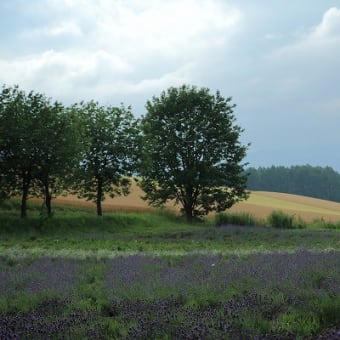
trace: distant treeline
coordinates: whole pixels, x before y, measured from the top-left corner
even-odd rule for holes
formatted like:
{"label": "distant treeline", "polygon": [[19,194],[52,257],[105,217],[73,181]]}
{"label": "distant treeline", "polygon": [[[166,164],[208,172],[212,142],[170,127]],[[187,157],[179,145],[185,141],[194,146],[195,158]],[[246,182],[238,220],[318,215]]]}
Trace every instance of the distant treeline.
{"label": "distant treeline", "polygon": [[340,174],[330,167],[316,167],[308,165],[301,166],[294,166],[290,167],[278,166],[254,168],[248,168],[249,175],[247,185],[249,190],[271,191],[288,193],[301,195],[324,199],[334,201],[340,202]]}

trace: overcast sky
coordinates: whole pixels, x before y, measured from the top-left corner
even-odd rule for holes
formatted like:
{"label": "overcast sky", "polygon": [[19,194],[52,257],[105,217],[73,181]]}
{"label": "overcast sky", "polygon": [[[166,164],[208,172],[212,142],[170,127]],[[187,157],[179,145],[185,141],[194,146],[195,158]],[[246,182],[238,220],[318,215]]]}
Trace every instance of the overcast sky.
{"label": "overcast sky", "polygon": [[0,84],[12,85],[17,83],[22,89],[41,92],[66,104],[94,99],[105,105],[131,105],[136,117],[145,114],[145,102],[169,87],[187,84],[210,88],[213,93],[219,89],[224,97],[232,96],[238,124],[245,129],[241,139],[245,143],[251,143],[247,158],[251,166],[292,165],[307,164],[332,167],[340,172],[340,1],[315,0],[86,0],[0,0]]}

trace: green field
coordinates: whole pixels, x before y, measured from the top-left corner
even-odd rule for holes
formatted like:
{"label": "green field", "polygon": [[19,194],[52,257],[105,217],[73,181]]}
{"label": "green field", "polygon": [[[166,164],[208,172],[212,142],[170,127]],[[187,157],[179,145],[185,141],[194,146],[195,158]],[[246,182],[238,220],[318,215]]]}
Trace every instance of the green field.
{"label": "green field", "polygon": [[18,219],[16,203],[5,203],[0,210],[0,338],[44,339],[48,338],[133,339],[241,339],[257,337],[263,339],[283,338],[332,338],[340,328],[340,231],[327,224],[314,224],[303,229],[285,229],[266,226],[215,225],[213,218],[189,225],[179,217],[166,211],[135,213],[107,213],[99,219],[92,209],[62,206],[56,207],[54,216],[49,220],[40,214],[40,205],[31,204],[27,220]]}

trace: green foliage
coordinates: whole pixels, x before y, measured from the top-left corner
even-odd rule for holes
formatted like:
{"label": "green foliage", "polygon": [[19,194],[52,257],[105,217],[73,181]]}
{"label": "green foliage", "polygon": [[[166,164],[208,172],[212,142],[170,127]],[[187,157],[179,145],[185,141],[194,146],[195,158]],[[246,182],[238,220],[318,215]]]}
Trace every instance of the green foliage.
{"label": "green foliage", "polygon": [[135,168],[137,143],[139,132],[137,122],[133,117],[130,108],[104,107],[92,101],[87,103],[82,103],[74,105],[71,110],[79,119],[79,127],[81,131],[81,161],[73,179],[73,187],[78,195],[96,203],[97,207],[97,214],[102,216],[102,211],[101,202],[105,199],[105,194],[109,194],[112,198],[117,195],[125,195],[129,194],[130,180],[127,176],[131,176]]}
{"label": "green foliage", "polygon": [[239,138],[243,130],[235,124],[234,107],[231,103],[231,98],[224,99],[219,92],[212,96],[206,88],[199,89],[185,85],[179,88],[170,88],[158,97],[154,97],[146,103],[147,113],[142,120],[142,128],[144,132],[142,178],[140,185],[146,193],[145,198],[151,205],[160,206],[169,200],[175,200],[176,204],[181,204],[183,213],[190,220],[197,216],[205,215],[212,211],[222,211],[232,206],[235,202],[248,197],[245,188],[247,175],[244,173],[242,161],[246,154],[247,146],[241,145]]}
{"label": "green foliage", "polygon": [[223,212],[215,215],[215,224],[219,226],[224,225],[229,225],[227,224],[233,225],[254,226],[259,225],[263,225],[263,223],[255,218],[254,216],[248,213],[229,213]]}
{"label": "green foliage", "polygon": [[77,144],[76,134],[69,118],[65,113],[64,107],[58,102],[53,103],[42,94],[31,92],[27,94],[16,86],[11,88],[3,86],[0,96],[0,164],[1,169],[0,182],[0,199],[13,196],[21,195],[22,199],[21,208],[21,217],[26,217],[26,201],[30,195],[44,198],[49,216],[51,212],[51,200],[54,195],[59,194],[63,188],[63,178],[69,173],[76,162]]}
{"label": "green foliage", "polygon": [[299,229],[306,228],[307,224],[302,220],[299,218],[297,219],[294,215],[290,215],[285,213],[281,211],[273,211],[268,217],[268,224],[273,227],[277,228],[288,229]]}
{"label": "green foliage", "polygon": [[273,330],[277,332],[284,333],[288,333],[295,334],[301,337],[305,337],[314,333],[321,327],[319,321],[315,315],[309,311],[304,310],[302,311],[294,310],[283,314],[279,316],[278,320],[277,320]]}
{"label": "green foliage", "polygon": [[116,195],[128,194],[130,182],[128,176],[135,172],[138,155],[139,135],[138,122],[134,119],[130,108],[103,107],[94,102],[76,104],[67,110],[58,102],[53,103],[42,94],[31,92],[27,94],[16,86],[12,88],[3,86],[0,96],[0,201],[16,195],[22,195],[21,216],[26,218],[27,200],[31,196],[44,198],[48,216],[52,216],[51,205],[52,198],[73,187],[79,195],[97,203],[97,213],[101,216],[101,202],[107,193],[112,197]]}
{"label": "green foliage", "polygon": [[281,211],[273,211],[268,217],[268,221],[269,225],[276,228],[289,229],[293,229],[294,225],[293,227],[294,216],[290,215],[287,214]]}

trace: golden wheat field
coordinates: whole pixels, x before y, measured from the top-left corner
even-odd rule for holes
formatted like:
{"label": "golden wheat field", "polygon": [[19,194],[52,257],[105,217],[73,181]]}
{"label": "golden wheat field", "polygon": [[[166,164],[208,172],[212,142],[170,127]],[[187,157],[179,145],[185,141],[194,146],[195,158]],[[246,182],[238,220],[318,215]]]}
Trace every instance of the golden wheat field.
{"label": "golden wheat field", "polygon": [[[246,212],[251,214],[258,218],[265,218],[274,210],[281,210],[292,215],[299,216],[304,220],[308,222],[313,220],[322,218],[328,221],[336,222],[340,221],[340,203],[296,195],[271,192],[253,191],[247,201],[240,202],[234,205],[230,210],[232,212]],[[134,182],[131,188],[131,194],[125,197],[106,198],[103,204],[103,211],[134,211],[141,212],[154,210],[140,197],[144,195],[142,191]],[[60,204],[84,206],[96,208],[94,204],[83,199],[79,199],[75,196],[70,195],[65,197],[62,196],[55,199],[53,204]],[[179,207],[175,207],[172,203],[168,203],[167,208],[178,212]]]}

